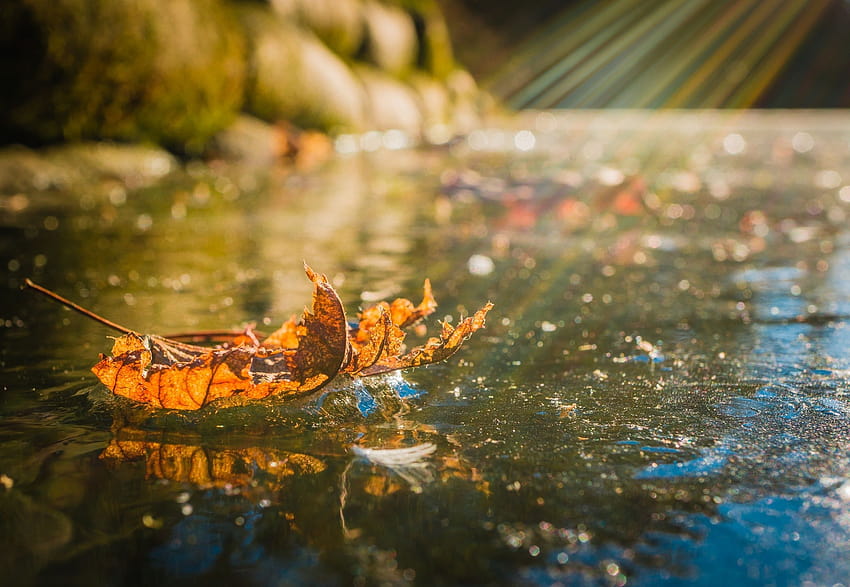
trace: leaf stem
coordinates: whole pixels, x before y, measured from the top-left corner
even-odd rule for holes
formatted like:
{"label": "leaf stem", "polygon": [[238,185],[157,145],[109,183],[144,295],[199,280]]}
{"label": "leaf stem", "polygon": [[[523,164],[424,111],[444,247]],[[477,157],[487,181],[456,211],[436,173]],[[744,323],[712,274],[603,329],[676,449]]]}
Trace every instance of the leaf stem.
{"label": "leaf stem", "polygon": [[[229,330],[224,329],[220,330],[210,330],[190,332],[185,332],[169,334],[163,337],[172,340],[179,340],[181,341],[188,340],[192,342],[207,341],[213,342],[226,341],[242,335],[246,335],[246,330]],[[255,335],[264,336],[260,332],[253,330],[249,331]]]}
{"label": "leaf stem", "polygon": [[90,311],[46,288],[35,283],[27,277],[24,282],[26,286],[71,309],[93,320],[113,329],[126,334],[135,333],[135,331],[121,325],[115,323]]}

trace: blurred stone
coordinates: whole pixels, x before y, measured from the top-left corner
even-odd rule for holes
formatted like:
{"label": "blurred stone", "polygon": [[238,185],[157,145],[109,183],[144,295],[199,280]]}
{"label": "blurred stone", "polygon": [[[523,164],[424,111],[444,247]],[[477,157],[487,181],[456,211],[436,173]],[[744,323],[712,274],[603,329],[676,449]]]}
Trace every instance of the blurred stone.
{"label": "blurred stone", "polygon": [[444,84],[432,77],[424,75],[413,75],[409,81],[419,98],[423,116],[423,123],[427,128],[436,125],[447,125],[450,120],[451,107],[449,93]]}
{"label": "blurred stone", "polygon": [[435,0],[424,0],[416,3],[411,11],[418,37],[419,53],[417,60],[418,67],[440,79],[444,79],[457,67],[454,57],[448,28],[442,12]]}
{"label": "blurred stone", "polygon": [[268,166],[284,161],[291,163],[299,170],[311,170],[329,158],[333,152],[333,144],[326,134],[316,131],[301,129],[286,121],[270,124],[248,115],[242,115],[230,126],[215,137],[207,156],[211,158],[251,165]]}
{"label": "blurred stone", "polygon": [[0,149],[0,195],[9,196],[15,194],[61,188],[79,180],[80,175],[78,170],[65,168],[54,164],[37,152],[18,145]]}
{"label": "blurred stone", "polygon": [[473,77],[465,70],[456,69],[447,77],[446,82],[451,100],[452,124],[459,132],[468,132],[481,125],[481,94]]}
{"label": "blurred stone", "polygon": [[142,145],[99,142],[88,142],[55,146],[38,152],[18,145],[0,150],[0,193],[5,195],[52,190],[80,190],[87,186],[90,193],[96,192],[103,181],[114,180],[125,186],[138,187],[152,184],[178,169],[180,165],[173,155],[161,148]]}
{"label": "blurred stone", "polygon": [[[446,26],[436,0],[179,0],[163,3],[154,0],[8,0],[0,16],[0,112],[0,142],[38,146],[96,140],[156,143],[182,155],[210,155],[259,162],[280,158],[281,138],[259,120],[236,116],[242,111],[274,125],[284,120],[299,128],[335,133],[398,128],[417,135],[426,127],[450,128],[458,120],[465,130],[476,124],[475,82],[456,71]],[[30,172],[6,172],[0,160],[0,186],[61,185],[76,171],[63,166]],[[33,166],[33,154],[16,153]],[[88,173],[90,162],[82,162],[83,173]]]}
{"label": "blurred stone", "polygon": [[268,2],[274,11],[279,16],[288,19],[296,19],[298,15],[299,5],[299,0],[269,0]]}
{"label": "blurred stone", "polygon": [[120,144],[103,142],[70,144],[51,148],[45,152],[45,157],[53,163],[76,169],[88,175],[96,176],[102,179],[114,179],[133,187],[150,184],[179,169],[180,165],[174,156],[161,148],[137,144]]}
{"label": "blurred stone", "polygon": [[360,48],[363,40],[364,28],[362,8],[359,0],[273,0],[272,4],[282,15],[297,17],[298,21],[314,33],[328,47],[337,54],[344,56],[353,56]]}
{"label": "blurred stone", "polygon": [[260,165],[271,164],[281,156],[285,148],[281,143],[279,135],[274,126],[249,115],[240,115],[233,123],[214,137],[206,156]]}
{"label": "blurred stone", "polygon": [[446,79],[446,84],[456,99],[474,99],[478,93],[478,87],[473,77],[467,71],[459,69],[454,69]]}
{"label": "blurred stone", "polygon": [[7,55],[4,61],[14,63],[0,72],[0,133],[6,140],[41,144],[61,141],[100,138],[151,140],[183,152],[198,152],[209,137],[228,123],[241,105],[244,74],[244,45],[237,26],[233,28],[229,10],[218,0],[175,0],[163,3],[156,0],[7,0],[4,10],[4,44],[15,49],[14,60]]}
{"label": "blurred stone", "polygon": [[247,111],[269,122],[287,120],[303,128],[315,128],[325,131],[358,130],[363,128],[365,123],[363,90],[357,79],[347,66],[312,34],[258,6],[242,8],[240,13],[250,40],[250,60],[252,75],[248,82],[246,106]]}
{"label": "blurred stone", "polygon": [[364,57],[368,61],[386,71],[395,75],[402,75],[415,66],[418,51],[416,30],[411,15],[399,8],[375,1],[369,1],[364,4],[365,27],[366,33]]}
{"label": "blurred stone", "polygon": [[400,129],[418,136],[422,128],[423,116],[417,95],[410,87],[382,72],[366,66],[362,66],[356,69],[368,96],[370,111],[370,128],[379,130]]}

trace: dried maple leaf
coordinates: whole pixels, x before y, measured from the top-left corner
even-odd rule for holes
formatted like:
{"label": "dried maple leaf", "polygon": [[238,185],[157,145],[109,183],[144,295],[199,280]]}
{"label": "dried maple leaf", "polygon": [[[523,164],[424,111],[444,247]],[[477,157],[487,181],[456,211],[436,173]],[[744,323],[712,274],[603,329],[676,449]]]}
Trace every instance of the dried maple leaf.
{"label": "dried maple leaf", "polygon": [[104,356],[91,370],[115,394],[158,408],[196,410],[222,398],[261,399],[272,395],[293,398],[318,390],[339,374],[369,376],[444,360],[453,354],[472,333],[484,326],[484,317],[493,306],[489,303],[455,327],[443,322],[441,335],[403,354],[404,328],[416,324],[436,309],[429,281],[425,280],[423,300],[418,306],[401,297],[390,303],[382,302],[361,312],[357,323],[349,325],[340,298],[325,276],[315,273],[305,263],[305,272],[314,285],[312,310],[306,310],[299,322],[293,317],[261,342],[250,328],[241,333],[228,333],[223,345],[213,348],[194,345],[155,335],[142,335],[102,318],[27,280],[27,285],[69,307],[124,333],[114,343],[111,356]]}
{"label": "dried maple leaf", "polygon": [[231,346],[213,349],[181,343],[157,336],[145,336],[129,333],[116,340],[111,357],[104,356],[92,369],[99,379],[116,394],[160,408],[198,409],[220,398],[241,395],[250,399],[260,399],[271,395],[290,396],[299,395],[319,389],[338,374],[348,353],[347,322],[342,304],[327,278],[305,267],[307,274],[315,286],[312,311],[305,311],[300,323],[289,322],[271,336],[270,344]]}
{"label": "dried maple leaf", "polygon": [[493,307],[493,303],[488,303],[472,316],[466,318],[456,327],[451,326],[448,322],[442,322],[442,331],[440,337],[429,338],[424,345],[414,348],[406,354],[389,356],[362,370],[359,375],[367,376],[380,374],[396,370],[428,364],[445,360],[456,352],[465,341],[476,331],[484,326],[486,313]]}
{"label": "dried maple leaf", "polygon": [[351,348],[349,359],[343,371],[354,375],[359,373],[375,364],[381,358],[392,352],[393,348],[397,347],[405,335],[398,327],[393,324],[391,315],[382,304],[374,307],[368,318],[368,324],[364,324],[362,320],[356,329],[352,329],[349,341]]}
{"label": "dried maple leaf", "polygon": [[409,299],[398,298],[391,303],[381,302],[361,312],[358,316],[359,320],[349,331],[349,340],[353,350],[348,363],[342,371],[354,375],[364,375],[366,371],[380,361],[399,354],[402,350],[405,334],[402,329],[415,324],[435,311],[437,304],[432,293],[430,281],[426,279],[424,285],[423,301],[416,307]]}

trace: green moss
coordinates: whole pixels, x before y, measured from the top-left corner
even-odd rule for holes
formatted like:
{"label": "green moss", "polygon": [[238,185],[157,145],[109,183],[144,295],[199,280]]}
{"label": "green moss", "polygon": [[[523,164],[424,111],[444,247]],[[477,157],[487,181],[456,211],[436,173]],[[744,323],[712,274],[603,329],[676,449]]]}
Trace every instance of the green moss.
{"label": "green moss", "polygon": [[399,0],[399,4],[403,5],[410,13],[413,18],[417,33],[419,48],[417,67],[440,79],[444,79],[457,68],[453,53],[449,32],[442,11],[434,0]]}
{"label": "green moss", "polygon": [[155,141],[178,151],[199,152],[209,137],[230,122],[242,104],[244,79],[244,45],[240,31],[220,0],[8,0],[4,10],[3,59],[11,59],[9,51],[19,43],[27,47],[14,71],[3,69],[18,80],[2,79],[2,85],[12,84],[14,89],[4,92],[0,124],[5,139],[36,143],[99,138]]}

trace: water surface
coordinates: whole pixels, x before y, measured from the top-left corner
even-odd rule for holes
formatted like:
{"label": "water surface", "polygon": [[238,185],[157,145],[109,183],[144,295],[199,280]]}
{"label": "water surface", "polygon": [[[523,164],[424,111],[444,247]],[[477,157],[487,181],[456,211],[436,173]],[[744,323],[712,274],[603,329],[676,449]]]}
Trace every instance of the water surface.
{"label": "water surface", "polygon": [[[847,318],[850,313],[850,119],[846,113],[586,113],[533,114],[504,127],[478,131],[450,145],[418,150],[347,153],[312,173],[192,165],[152,187],[128,188],[105,182],[81,193],[56,190],[6,197],[2,214],[0,446],[0,568],[18,584],[370,584],[759,585],[843,584],[850,575],[850,357]],[[341,378],[302,406],[266,401],[246,408],[152,413],[110,396],[89,371],[113,333],[18,287],[27,276],[132,329],[161,334],[245,325],[271,329],[310,302],[310,286],[301,269],[303,259],[331,278],[351,314],[383,298],[420,296],[423,278],[430,277],[440,308],[430,321],[470,314],[488,299],[496,303],[484,329],[447,363],[362,381]],[[421,449],[402,464],[383,462],[369,449]],[[359,145],[360,138],[346,138],[343,151]]]}

